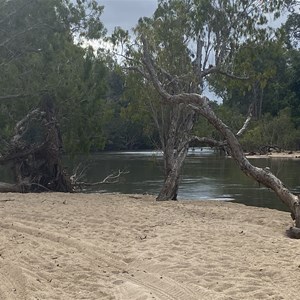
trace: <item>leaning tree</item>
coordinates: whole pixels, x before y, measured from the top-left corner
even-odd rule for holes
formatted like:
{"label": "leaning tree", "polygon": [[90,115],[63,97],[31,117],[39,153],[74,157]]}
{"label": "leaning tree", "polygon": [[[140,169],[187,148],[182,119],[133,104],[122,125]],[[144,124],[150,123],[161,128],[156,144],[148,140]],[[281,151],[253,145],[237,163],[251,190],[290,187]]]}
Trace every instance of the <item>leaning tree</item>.
{"label": "leaning tree", "polygon": [[[300,219],[299,198],[288,190],[280,180],[267,169],[258,168],[252,165],[244,155],[243,150],[239,143],[238,138],[246,128],[250,118],[250,114],[239,132],[235,133],[215,114],[209,100],[203,95],[204,87],[209,79],[215,74],[223,75],[229,80],[251,80],[246,65],[244,69],[239,68],[237,74],[235,66],[236,53],[243,47],[257,43],[275,37],[274,30],[267,27],[266,12],[279,17],[279,8],[286,3],[282,1],[274,1],[258,5],[258,1],[233,1],[225,0],[217,1],[195,0],[191,1],[161,0],[153,17],[141,19],[135,30],[135,45],[128,45],[127,50],[123,55],[127,58],[124,63],[126,68],[138,72],[145,79],[141,82],[151,93],[156,92],[156,96],[163,104],[164,110],[168,110],[169,114],[161,114],[168,117],[163,117],[164,134],[160,136],[164,155],[165,178],[163,186],[157,200],[165,200],[176,199],[180,170],[187,153],[189,143],[194,139],[216,146],[224,146],[243,172],[265,186],[273,190],[282,201],[289,207],[296,222],[296,228],[300,228]],[[220,133],[224,140],[220,142],[212,139],[196,137],[192,135],[193,126],[198,116],[204,117]],[[162,122],[156,122],[157,126],[161,129]]]}
{"label": "leaning tree", "polygon": [[[160,105],[161,96],[158,87],[164,89],[168,94],[173,95],[184,93],[203,95],[208,82],[216,75],[224,77],[228,80],[247,81],[254,81],[258,78],[250,67],[251,61],[237,68],[236,59],[241,49],[245,47],[252,47],[266,40],[271,40],[275,35],[274,30],[267,27],[267,21],[266,13],[272,13],[278,17],[278,9],[283,5],[283,1],[273,1],[267,4],[258,5],[258,1],[240,1],[225,0],[219,1],[197,0],[161,0],[152,18],[142,18],[134,30],[135,36],[135,44],[130,44],[131,40],[120,30],[114,33],[112,40],[122,44],[122,50],[127,41],[127,47],[123,54],[126,58],[124,64],[127,69],[134,70],[140,73],[146,79],[142,82],[143,88],[148,90],[147,95],[153,118],[159,133],[161,145],[164,155],[164,184],[157,198],[159,200],[168,200],[177,198],[180,171],[186,156],[190,142],[194,140],[212,145],[226,147],[223,142],[218,142],[208,138],[198,137],[193,136],[193,127],[200,115],[199,111],[187,103],[162,101]],[[250,119],[247,118],[246,126]]]}

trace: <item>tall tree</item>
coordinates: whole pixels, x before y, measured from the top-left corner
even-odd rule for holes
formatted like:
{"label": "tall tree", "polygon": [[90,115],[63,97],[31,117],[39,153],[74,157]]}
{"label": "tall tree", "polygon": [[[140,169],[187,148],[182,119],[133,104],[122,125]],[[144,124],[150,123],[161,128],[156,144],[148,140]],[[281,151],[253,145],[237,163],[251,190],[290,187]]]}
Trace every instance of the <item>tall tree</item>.
{"label": "tall tree", "polygon": [[288,18],[286,22],[283,26],[287,36],[286,41],[288,48],[300,49],[300,15],[296,13],[293,12]]}
{"label": "tall tree", "polygon": [[[265,13],[275,11],[282,1],[273,1],[267,5],[258,6],[256,1],[229,1],[187,0],[183,1],[173,0],[161,0],[152,18],[145,18],[140,20],[138,25],[135,29],[136,39],[136,47],[128,46],[126,55],[132,55],[126,62],[128,67],[141,73],[148,83],[158,91],[162,88],[170,95],[174,95],[182,93],[193,93],[202,94],[209,78],[216,74],[220,74],[230,80],[247,80],[249,69],[245,68],[236,70],[235,66],[236,54],[242,47],[250,43],[254,45],[270,37],[273,31],[263,26],[268,22]],[[160,122],[156,122],[160,132],[165,131],[160,136],[161,143],[164,153],[165,181],[157,200],[163,200],[176,199],[178,191],[178,186],[180,171],[187,153],[189,144],[194,139],[192,131],[199,112],[188,104],[173,102],[164,106],[164,113],[156,114],[164,117]],[[211,140],[197,138],[198,141],[212,142]],[[153,96],[161,99],[162,93]]]}
{"label": "tall tree", "polygon": [[253,47],[242,48],[237,55],[240,58],[236,60],[236,69],[241,68],[247,64],[256,71],[252,73],[255,74],[250,80],[244,83],[232,81],[229,85],[225,80],[218,78],[211,80],[215,92],[222,97],[224,105],[230,109],[237,108],[244,113],[248,110],[249,103],[253,102],[254,105],[253,114],[259,121],[253,123],[252,128],[242,140],[242,144],[249,150],[256,150],[265,145],[276,145],[283,148],[292,149],[299,147],[299,140],[296,128],[299,127],[299,112],[300,99],[297,90],[299,88],[297,71],[299,74],[299,52],[297,40],[297,33],[299,29],[299,19],[297,14],[293,13],[288,18],[286,22],[273,38]]}
{"label": "tall tree", "polygon": [[[101,103],[106,91],[104,80],[106,71],[104,62],[100,59],[96,60],[92,52],[83,49],[79,44],[90,38],[97,38],[102,37],[105,31],[100,19],[103,8],[93,0],[74,1],[64,0],[13,0],[9,1],[0,0],[0,57],[0,91],[1,121],[4,125],[1,130],[2,139],[8,137],[11,133],[16,122],[26,113],[37,106],[44,91],[49,91],[54,97],[59,115],[64,139],[68,150],[76,151],[89,148],[92,144],[103,147],[103,135],[94,132],[94,128],[99,129],[99,121],[101,113],[101,107],[97,111],[95,107]],[[93,113],[99,111],[98,115]]]}
{"label": "tall tree", "polygon": [[[207,33],[208,39],[214,43],[208,48],[215,56],[214,65],[204,69],[198,67],[202,65],[203,36],[196,35],[195,41],[197,42],[196,53],[196,61],[190,60],[190,66],[196,65],[196,73],[180,74],[167,72],[174,66],[163,65],[161,54],[170,47],[161,42],[157,43],[155,38],[159,28],[153,28],[162,20],[155,19],[142,21],[137,29],[138,39],[142,43],[140,65],[134,66],[153,86],[165,103],[176,106],[181,105],[188,110],[193,110],[205,118],[222,136],[230,154],[244,173],[274,191],[279,198],[290,208],[296,226],[288,232],[295,237],[300,237],[300,200],[298,196],[291,193],[277,177],[271,173],[268,168],[259,168],[252,165],[245,156],[238,138],[245,130],[249,117],[239,132],[235,134],[214,112],[209,100],[201,94],[201,82],[197,78],[203,79],[209,74],[218,72],[237,79],[237,75],[230,73],[232,64],[234,60],[234,50],[247,39],[267,34],[266,29],[257,27],[256,21],[265,21],[255,5],[257,1],[198,1],[211,8],[211,4],[218,8],[215,11],[217,18],[210,14],[210,10],[206,10],[205,18],[208,14],[209,20],[201,26],[209,24],[218,26],[221,24],[220,32],[211,31],[204,26],[203,32]],[[169,88],[170,84],[181,84],[182,76],[189,78],[189,85],[183,86],[180,92]],[[182,5],[177,1],[161,1],[162,8],[168,8],[168,4]],[[181,44],[189,40],[187,34],[181,37]],[[202,5],[190,6],[189,11],[197,10]],[[169,14],[178,17],[177,10],[173,11],[168,9]],[[173,57],[176,64],[177,57],[172,56],[171,50],[166,57]],[[195,4],[196,1],[184,1],[185,4]],[[188,88],[195,84],[195,90],[189,91]],[[201,33],[201,27],[194,27],[198,29],[197,33]],[[203,15],[199,14],[196,21]],[[216,140],[211,143],[219,144]],[[188,42],[185,49],[189,49]],[[229,45],[236,42],[231,48]],[[266,9],[274,9],[270,6]],[[137,55],[131,59],[137,59]],[[238,74],[239,77],[246,74]],[[174,168],[178,167],[175,162]]]}
{"label": "tall tree", "polygon": [[144,94],[144,90],[140,89],[140,78],[132,73],[127,74],[122,70],[118,64],[111,64],[108,79],[108,88],[106,104],[106,113],[105,120],[103,127],[107,141],[105,148],[107,150],[118,150],[149,149],[154,146],[152,142],[155,138],[155,135],[148,111],[142,101],[140,101]]}
{"label": "tall tree", "polygon": [[287,22],[284,24],[283,28],[287,34],[286,44],[289,51],[288,53],[287,62],[289,69],[288,77],[289,79],[288,87],[292,94],[289,101],[289,105],[292,109],[292,117],[294,122],[296,126],[300,129],[300,80],[299,82],[300,74],[300,19],[299,14],[293,13],[288,18]]}

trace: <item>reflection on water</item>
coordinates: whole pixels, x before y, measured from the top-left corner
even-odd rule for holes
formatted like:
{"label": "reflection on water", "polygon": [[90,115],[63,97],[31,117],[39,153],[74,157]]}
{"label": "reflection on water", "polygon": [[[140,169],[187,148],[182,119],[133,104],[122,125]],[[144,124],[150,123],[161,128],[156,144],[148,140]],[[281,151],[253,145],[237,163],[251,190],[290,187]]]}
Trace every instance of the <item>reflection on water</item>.
{"label": "reflection on water", "polygon": [[[211,199],[230,200],[245,204],[279,209],[284,210],[285,206],[277,198],[274,193],[263,187],[243,174],[232,159],[223,157],[207,148],[190,151],[185,163],[179,191],[179,199]],[[102,186],[100,191],[127,193],[145,193],[157,195],[162,184],[163,179],[162,170],[162,153],[153,151],[143,151],[141,152],[117,152],[103,153],[96,155],[90,157],[91,166],[87,174],[87,180],[96,181],[108,174],[119,169],[131,172],[125,176],[119,184]],[[299,190],[300,183],[298,173],[300,161],[296,160],[282,159],[260,159],[251,159],[253,164],[259,167],[270,167],[273,173],[283,180],[288,187],[295,190]]]}
{"label": "reflection on water", "polygon": [[[284,210],[285,206],[278,200],[274,193],[263,187],[243,174],[232,159],[223,157],[209,149],[204,148],[190,151],[185,163],[179,191],[179,199],[214,199],[229,200],[250,205],[281,209]],[[109,174],[120,169],[131,172],[123,177],[120,183],[103,185],[92,191],[98,191],[128,193],[139,193],[158,194],[160,188],[163,180],[162,167],[162,153],[154,151],[141,151],[139,152],[110,152],[81,157],[72,162],[66,158],[66,163],[69,167],[69,173],[80,162],[84,162],[84,165],[89,165],[86,175],[88,181],[99,181]],[[300,160],[280,159],[260,159],[251,159],[251,162],[258,167],[264,167],[268,166],[275,175],[285,182],[286,186],[295,191],[300,191],[299,168]],[[0,181],[7,180],[9,177],[8,170],[0,169]]]}

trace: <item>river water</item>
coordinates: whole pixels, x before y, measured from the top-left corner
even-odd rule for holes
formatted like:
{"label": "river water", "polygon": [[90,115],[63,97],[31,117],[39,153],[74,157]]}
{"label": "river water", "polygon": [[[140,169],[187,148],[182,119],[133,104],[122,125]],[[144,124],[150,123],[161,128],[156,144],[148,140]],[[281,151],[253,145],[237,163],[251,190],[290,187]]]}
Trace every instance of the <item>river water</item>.
{"label": "river water", "polygon": [[[214,199],[219,200],[226,200],[255,206],[273,208],[284,210],[287,208],[277,198],[275,194],[243,174],[232,159],[222,156],[208,148],[190,150],[183,169],[183,171],[178,196],[179,200],[191,199],[196,200]],[[119,170],[128,171],[129,173],[123,176],[118,184],[107,184],[96,187],[87,191],[100,192],[141,193],[157,195],[161,186],[163,181],[162,156],[162,152],[152,151],[130,152],[106,152],[85,156],[77,157],[76,159],[64,158],[70,174],[79,161],[83,166],[87,167],[85,180],[92,182],[100,181],[109,174]],[[259,167],[269,167],[273,173],[281,179],[287,187],[296,192],[300,193],[300,160],[294,159],[264,158],[250,159],[253,164]],[[12,181],[11,171],[6,168],[0,167],[0,181]]]}
{"label": "river water", "polygon": [[[184,166],[178,197],[179,200],[183,199],[203,200],[207,199],[226,200],[256,206],[274,208],[282,210],[286,209],[284,205],[278,200],[275,194],[243,174],[232,159],[222,156],[208,148],[190,150]],[[130,173],[124,175],[119,183],[115,184],[107,184],[92,190],[94,191],[109,192],[132,193],[144,193],[157,195],[162,184],[163,179],[162,170],[162,153],[155,151],[143,151],[139,152],[112,152],[102,153],[88,157],[81,157],[78,161],[83,161],[85,166],[89,166],[86,172],[86,179],[90,181],[99,181],[109,174],[120,169]],[[288,159],[257,158],[250,161],[258,167],[264,167],[268,166],[274,174],[280,178],[285,184],[289,188],[296,192],[300,192],[300,180],[299,176],[300,164],[300,160]],[[77,162],[72,161],[73,168]]]}

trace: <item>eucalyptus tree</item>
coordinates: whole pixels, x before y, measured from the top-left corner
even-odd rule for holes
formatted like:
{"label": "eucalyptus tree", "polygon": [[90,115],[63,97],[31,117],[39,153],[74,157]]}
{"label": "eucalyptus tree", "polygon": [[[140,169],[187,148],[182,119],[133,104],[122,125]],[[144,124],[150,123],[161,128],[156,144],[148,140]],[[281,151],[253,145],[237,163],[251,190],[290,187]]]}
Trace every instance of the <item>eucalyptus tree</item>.
{"label": "eucalyptus tree", "polygon": [[[300,231],[300,201],[298,197],[290,192],[284,185],[268,168],[264,169],[253,166],[247,159],[239,142],[238,138],[246,128],[250,119],[250,115],[239,132],[235,134],[214,112],[207,97],[203,96],[203,87],[207,77],[217,73],[225,76],[230,80],[245,80],[248,76],[246,67],[237,74],[235,72],[235,53],[246,44],[259,42],[272,34],[272,30],[266,27],[267,19],[264,13],[274,13],[274,17],[280,15],[276,11],[284,2],[280,1],[265,2],[259,7],[256,1],[232,1],[222,0],[216,1],[196,0],[190,1],[162,0],[152,18],[141,19],[135,30],[136,36],[136,45],[128,48],[127,55],[132,55],[127,60],[128,68],[137,70],[144,78],[145,82],[152,86],[163,103],[169,104],[171,109],[178,107],[177,111],[184,110],[185,118],[173,118],[169,121],[171,130],[169,132],[171,138],[180,139],[170,153],[175,153],[171,167],[165,177],[164,188],[165,192],[159,194],[158,200],[176,199],[177,188],[176,183],[181,165],[181,152],[186,153],[189,142],[193,139],[191,130],[194,123],[194,118],[197,113],[205,118],[223,136],[223,142],[202,138],[198,139],[216,145],[225,144],[230,154],[244,173],[274,191],[279,198],[290,208],[296,227],[292,233]],[[183,123],[188,124],[184,129],[184,136],[178,135],[178,129]],[[172,126],[174,122],[179,122],[176,126]]]}
{"label": "eucalyptus tree", "polygon": [[300,15],[297,13],[292,13],[288,18],[286,22],[283,27],[285,30],[287,34],[287,38],[286,41],[289,48],[294,48],[299,50],[300,48]]}
{"label": "eucalyptus tree", "polygon": [[229,1],[187,0],[183,1],[173,0],[161,0],[152,18],[141,18],[135,29],[135,46],[130,45],[125,54],[131,56],[126,62],[128,68],[137,70],[145,79],[144,85],[155,90],[151,92],[152,104],[151,106],[154,118],[160,133],[161,144],[164,154],[164,165],[165,181],[157,199],[162,200],[176,199],[177,195],[180,171],[188,151],[189,144],[193,139],[219,146],[223,144],[209,139],[193,137],[193,127],[199,116],[199,112],[189,104],[175,101],[171,103],[164,101],[158,106],[155,101],[161,101],[163,95],[158,92],[162,87],[170,95],[185,93],[202,95],[209,79],[218,73],[230,80],[244,81],[249,79],[249,69],[246,65],[238,70],[236,68],[236,53],[247,44],[254,44],[271,37],[274,32],[266,26],[267,20],[265,13],[274,11],[280,3],[276,0],[269,4],[257,5],[258,1]]}
{"label": "eucalyptus tree", "polygon": [[[214,73],[218,73],[233,79],[244,79],[247,75],[246,69],[241,74],[234,74],[235,68],[235,51],[243,46],[244,42],[259,40],[270,34],[265,27],[258,27],[257,23],[263,24],[267,20],[261,12],[266,11],[273,12],[283,2],[275,0],[260,8],[256,6],[257,1],[184,1],[189,9],[185,11],[185,18],[195,17],[189,24],[201,24],[197,26],[190,26],[190,31],[183,35],[179,35],[179,39],[189,55],[190,60],[185,62],[189,67],[190,73],[184,73],[168,72],[174,65],[163,64],[163,54],[173,59],[175,66],[179,59],[172,51],[168,52],[170,46],[164,43],[164,39],[157,39],[156,35],[164,25],[164,19],[154,17],[147,20],[142,20],[136,30],[137,40],[140,44],[140,56],[136,55],[131,59],[139,59],[140,64],[130,67],[139,71],[154,88],[164,103],[174,106],[178,105],[189,111],[193,111],[204,117],[223,137],[230,154],[245,174],[274,191],[279,198],[288,206],[292,213],[292,217],[295,221],[295,227],[291,228],[289,232],[293,237],[300,237],[300,200],[298,196],[291,193],[283,183],[267,168],[259,168],[252,165],[245,156],[238,139],[245,129],[250,118],[248,118],[239,132],[235,134],[214,112],[208,99],[201,94],[202,80]],[[166,9],[169,15],[177,20],[179,15],[177,7],[182,7],[183,1],[160,1],[159,9]],[[179,164],[177,159],[165,181],[166,186],[168,178],[172,178],[172,173],[178,173]],[[196,42],[196,47],[194,53],[190,53],[190,42]],[[203,138],[199,139],[220,146],[220,142]],[[204,63],[210,59],[211,54],[215,59],[208,66]],[[186,132],[186,144],[191,140],[190,132]],[[170,89],[170,85],[181,86],[181,90]],[[159,196],[159,200],[169,199],[171,198]],[[170,37],[173,27],[168,29]],[[171,10],[172,4],[177,9]],[[189,80],[184,81],[185,77]]]}
{"label": "eucalyptus tree", "polygon": [[255,119],[259,119],[266,113],[270,113],[274,116],[282,109],[287,106],[290,95],[287,91],[288,87],[288,82],[287,78],[289,70],[288,61],[288,51],[284,44],[284,33],[281,31],[275,39],[267,40],[258,45],[252,43],[243,48],[236,54],[235,67],[236,70],[247,67],[250,75],[249,80],[242,82],[233,81],[229,82],[224,77],[216,76],[209,81],[213,87],[214,92],[223,99],[223,104],[231,108],[236,108],[241,112],[245,114],[252,102],[253,108],[253,115]]}

